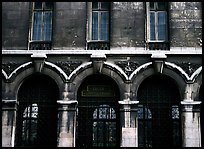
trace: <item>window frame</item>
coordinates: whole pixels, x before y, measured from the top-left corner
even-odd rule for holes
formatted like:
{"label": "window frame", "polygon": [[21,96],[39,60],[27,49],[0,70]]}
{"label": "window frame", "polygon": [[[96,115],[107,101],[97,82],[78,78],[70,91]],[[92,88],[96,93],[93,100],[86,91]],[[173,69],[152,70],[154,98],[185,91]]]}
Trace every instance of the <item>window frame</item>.
{"label": "window frame", "polygon": [[[33,2],[32,7],[32,19],[31,32],[30,41],[52,41],[53,20],[53,5],[52,8],[46,8],[46,6],[45,6],[47,2],[42,2],[42,8],[40,9],[35,8],[35,6],[36,2]],[[37,12],[42,12],[42,14],[41,19],[42,17],[41,23],[42,27],[40,27],[41,31],[40,30],[41,36],[39,40],[38,39],[36,40],[33,39],[34,25],[34,20],[35,22],[34,15],[35,13],[39,13]],[[44,28],[44,24],[45,20],[44,22],[45,14],[46,12],[50,12],[51,14],[51,21],[50,19],[51,27],[51,31],[50,40],[46,40],[45,38],[45,34],[43,28]]]}
{"label": "window frame", "polygon": [[[167,2],[163,2],[165,3],[165,7],[164,9],[166,10],[163,10],[156,8],[154,10],[150,10],[150,2],[145,2],[146,4],[146,41],[147,43],[154,42],[161,43],[168,42],[169,40],[169,30],[168,15],[168,4]],[[158,13],[162,13],[160,12],[165,12],[166,16],[165,34],[165,39],[163,40],[159,40],[158,37],[158,22],[159,16],[158,18]],[[150,13],[154,13],[155,15],[154,14],[155,20],[155,40],[151,40],[150,25]],[[158,6],[158,2],[154,2],[153,2],[155,7],[155,3],[157,3],[157,7]]]}
{"label": "window frame", "polygon": [[[93,2],[88,2],[88,24],[87,22],[88,26],[87,35],[88,35],[87,42],[109,42],[110,40],[110,3],[108,2],[106,3],[109,3],[109,8],[107,9],[102,9],[101,6],[101,2],[98,2],[99,9],[98,7],[98,9],[94,9],[93,7],[93,3],[92,5]],[[101,15],[103,12],[107,12],[108,14],[108,40],[104,40],[100,39],[101,33],[100,29],[102,28],[100,27],[101,21]],[[93,33],[92,27],[93,29],[93,23],[92,25],[93,19],[93,12],[99,13],[98,14],[98,38],[99,39],[95,40],[91,37],[93,37],[92,33]]]}

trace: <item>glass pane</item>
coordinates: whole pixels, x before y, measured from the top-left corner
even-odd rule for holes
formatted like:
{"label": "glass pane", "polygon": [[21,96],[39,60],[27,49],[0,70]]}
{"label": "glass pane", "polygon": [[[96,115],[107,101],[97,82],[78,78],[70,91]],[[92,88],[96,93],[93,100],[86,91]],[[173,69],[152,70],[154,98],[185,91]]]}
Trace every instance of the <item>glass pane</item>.
{"label": "glass pane", "polygon": [[161,10],[166,10],[166,3],[164,2],[158,2],[158,9]]}
{"label": "glass pane", "polygon": [[99,7],[98,6],[99,2],[92,2],[92,9],[98,9]]}
{"label": "glass pane", "polygon": [[41,36],[42,26],[42,12],[35,12],[34,15],[33,30],[33,36],[32,40],[41,40]]}
{"label": "glass pane", "polygon": [[105,10],[109,10],[109,3],[107,2],[101,2],[101,9]]}
{"label": "glass pane", "polygon": [[106,122],[106,131],[105,129],[106,133],[106,146],[108,147],[112,147],[116,145],[116,122]]}
{"label": "glass pane", "polygon": [[150,2],[150,10],[155,10],[155,8],[154,4],[156,4],[154,2]]}
{"label": "glass pane", "polygon": [[155,38],[155,13],[154,12],[150,12],[150,40],[155,40],[156,36]]}
{"label": "glass pane", "polygon": [[166,40],[166,33],[167,35],[166,28],[166,12],[158,12],[158,40]]}
{"label": "glass pane", "polygon": [[52,12],[45,12],[44,15],[44,40],[47,41],[51,41],[52,29]]}
{"label": "glass pane", "polygon": [[45,5],[45,9],[53,9],[53,2],[46,2]]}
{"label": "glass pane", "polygon": [[92,15],[92,40],[98,40],[98,12],[93,12]]}
{"label": "glass pane", "polygon": [[107,40],[105,41],[109,40],[109,13],[107,12],[101,12],[101,16],[100,27],[100,40]]}
{"label": "glass pane", "polygon": [[42,9],[42,2],[35,2],[34,7],[34,9]]}
{"label": "glass pane", "polygon": [[23,144],[28,145],[28,144],[31,145],[35,145],[37,140],[37,126],[38,118],[37,120],[38,114],[38,108],[37,104],[33,103],[35,104],[32,104],[25,108],[23,115],[23,119],[22,134],[22,140]]}

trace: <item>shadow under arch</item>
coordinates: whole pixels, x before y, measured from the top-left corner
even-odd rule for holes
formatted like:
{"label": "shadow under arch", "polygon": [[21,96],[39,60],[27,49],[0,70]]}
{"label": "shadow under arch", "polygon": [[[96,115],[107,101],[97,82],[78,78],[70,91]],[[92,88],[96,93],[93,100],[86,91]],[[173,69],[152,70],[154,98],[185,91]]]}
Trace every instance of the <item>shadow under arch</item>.
{"label": "shadow under arch", "polygon": [[143,81],[140,85],[138,90],[137,97],[139,101],[138,108],[138,138],[139,147],[163,147],[167,146],[172,147],[181,147],[182,143],[181,142],[181,124],[180,117],[181,119],[180,112],[180,96],[178,87],[173,79],[165,75],[155,75],[150,76],[143,80]]}
{"label": "shadow under arch", "polygon": [[77,147],[119,147],[120,139],[120,129],[119,110],[119,106],[118,102],[120,97],[119,89],[116,83],[113,79],[108,76],[100,74],[95,74],[86,77],[81,84],[77,92],[78,107],[77,122],[77,132],[76,130],[77,136],[76,141]]}
{"label": "shadow under arch", "polygon": [[25,78],[19,89],[17,97],[18,97],[18,102],[16,123],[15,146],[22,147],[22,146],[31,147],[43,146],[44,147],[57,147],[57,101],[59,97],[59,89],[55,81],[50,77],[46,75],[38,73],[34,74],[29,76]]}

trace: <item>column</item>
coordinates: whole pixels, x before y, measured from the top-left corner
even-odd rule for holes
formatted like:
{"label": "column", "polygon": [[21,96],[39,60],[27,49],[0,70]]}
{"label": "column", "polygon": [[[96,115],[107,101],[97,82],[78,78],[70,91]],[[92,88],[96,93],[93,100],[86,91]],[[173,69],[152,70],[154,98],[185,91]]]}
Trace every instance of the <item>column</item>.
{"label": "column", "polygon": [[200,101],[184,100],[185,101],[181,101],[182,109],[181,119],[182,127],[182,146],[185,147],[201,147],[201,134],[200,117],[200,108],[199,108],[201,103]]}
{"label": "column", "polygon": [[16,110],[17,104],[16,100],[3,100],[2,103],[2,147],[14,147],[15,130],[16,116]]}
{"label": "column", "polygon": [[137,138],[138,134],[138,130],[137,125],[138,127],[137,120],[137,110],[135,106],[137,106],[136,104],[140,103],[138,102],[140,101],[131,101],[128,99],[127,99],[123,101],[119,101],[120,107],[121,107],[120,110],[121,119],[122,131],[121,137],[122,137],[121,147],[137,147],[138,145],[138,140]]}
{"label": "column", "polygon": [[75,135],[76,117],[76,111],[77,101],[71,100],[59,100],[58,102],[57,100],[59,107],[58,112],[59,116],[58,129],[59,127],[58,142],[58,147],[75,147]]}

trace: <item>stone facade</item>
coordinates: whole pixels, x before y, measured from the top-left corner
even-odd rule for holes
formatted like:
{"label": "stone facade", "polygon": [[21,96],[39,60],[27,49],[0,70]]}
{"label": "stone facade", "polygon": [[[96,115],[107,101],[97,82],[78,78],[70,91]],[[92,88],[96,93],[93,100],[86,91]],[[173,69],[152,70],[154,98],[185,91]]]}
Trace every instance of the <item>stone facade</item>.
{"label": "stone facade", "polygon": [[176,89],[180,95],[179,103],[180,101],[181,117],[182,147],[201,147],[201,136],[204,136],[201,132],[204,119],[200,119],[203,106],[201,98],[202,78],[202,2],[169,2],[169,28],[170,50],[147,50],[145,43],[146,35],[145,25],[145,2],[111,2],[110,50],[86,50],[87,22],[87,2],[55,2],[54,6],[53,25],[53,37],[51,50],[28,50],[28,44],[31,22],[32,6],[32,2],[2,2],[2,147],[15,147],[16,123],[16,116],[18,113],[18,92],[23,82],[30,76],[36,73],[43,74],[52,78],[56,83],[59,89],[59,98],[55,101],[58,105],[58,135],[57,146],[62,147],[73,147],[77,146],[77,124],[78,90],[80,86],[87,77],[96,74],[101,74],[109,77],[116,82],[119,90],[119,97],[118,102],[120,109],[125,111],[121,113],[120,126],[120,147],[138,147],[138,128],[137,115],[138,93],[140,86],[145,79],[153,75],[158,74],[162,76],[167,76],[178,84]]}

